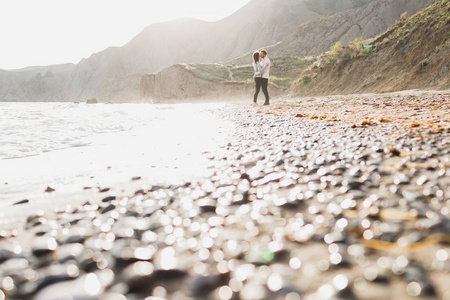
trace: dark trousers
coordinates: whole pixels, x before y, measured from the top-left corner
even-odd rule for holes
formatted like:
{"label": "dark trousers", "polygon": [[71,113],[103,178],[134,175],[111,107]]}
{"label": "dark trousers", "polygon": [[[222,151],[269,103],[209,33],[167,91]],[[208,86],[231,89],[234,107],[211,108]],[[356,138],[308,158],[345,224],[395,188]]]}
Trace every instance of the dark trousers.
{"label": "dark trousers", "polygon": [[262,79],[262,83],[261,84],[262,90],[265,96],[265,103],[269,103],[269,99],[268,86],[268,79],[266,78],[260,78]]}
{"label": "dark trousers", "polygon": [[255,104],[257,101],[258,95],[261,88],[262,82],[262,78],[260,77],[255,77],[254,79],[255,83],[255,87],[254,100]]}

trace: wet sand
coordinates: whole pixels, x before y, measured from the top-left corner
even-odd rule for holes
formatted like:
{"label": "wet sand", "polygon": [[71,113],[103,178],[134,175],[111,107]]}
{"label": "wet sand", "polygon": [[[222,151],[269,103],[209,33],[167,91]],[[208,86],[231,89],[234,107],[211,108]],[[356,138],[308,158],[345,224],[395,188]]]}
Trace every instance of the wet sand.
{"label": "wet sand", "polygon": [[97,197],[87,199],[79,205],[36,214],[28,218],[23,228],[2,231],[0,262],[1,289],[8,299],[58,299],[56,294],[87,299],[429,299],[449,299],[450,293],[448,286],[450,265],[450,137],[448,115],[449,94],[413,91],[395,94],[341,96],[312,99],[274,99],[269,107],[239,104],[211,112],[215,117],[235,124],[234,134],[217,149],[203,153],[209,163],[206,172],[183,182],[158,184],[143,178],[135,178],[127,191],[117,193],[114,186],[93,190]]}

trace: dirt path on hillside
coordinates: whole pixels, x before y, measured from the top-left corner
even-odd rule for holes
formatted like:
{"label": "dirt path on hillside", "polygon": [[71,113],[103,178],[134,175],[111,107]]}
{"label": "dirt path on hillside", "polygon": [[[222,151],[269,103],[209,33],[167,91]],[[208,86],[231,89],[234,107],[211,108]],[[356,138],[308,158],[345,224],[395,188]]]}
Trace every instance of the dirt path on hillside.
{"label": "dirt path on hillside", "polygon": [[262,113],[272,113],[278,115],[289,115],[303,118],[316,119],[327,121],[347,121],[352,123],[351,126],[359,127],[362,126],[371,126],[383,123],[399,124],[407,128],[413,128],[435,130],[442,131],[450,128],[450,91],[419,91],[414,90],[381,94],[369,94],[337,95],[321,97],[310,97],[279,99],[272,101],[273,105],[269,107],[261,107],[258,111]]}

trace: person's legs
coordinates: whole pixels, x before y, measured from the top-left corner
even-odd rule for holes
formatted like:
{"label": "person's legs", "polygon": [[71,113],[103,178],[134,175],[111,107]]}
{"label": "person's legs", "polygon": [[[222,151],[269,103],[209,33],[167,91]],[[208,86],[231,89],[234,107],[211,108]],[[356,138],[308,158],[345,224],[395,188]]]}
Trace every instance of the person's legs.
{"label": "person's legs", "polygon": [[262,78],[262,90],[265,96],[265,101],[264,105],[268,105],[269,103],[269,95],[267,87],[268,89],[268,79],[266,78]]}
{"label": "person's legs", "polygon": [[255,85],[255,89],[254,98],[253,102],[255,103],[257,102],[257,98],[261,87],[261,79],[263,78],[257,77],[255,79],[254,77]]}

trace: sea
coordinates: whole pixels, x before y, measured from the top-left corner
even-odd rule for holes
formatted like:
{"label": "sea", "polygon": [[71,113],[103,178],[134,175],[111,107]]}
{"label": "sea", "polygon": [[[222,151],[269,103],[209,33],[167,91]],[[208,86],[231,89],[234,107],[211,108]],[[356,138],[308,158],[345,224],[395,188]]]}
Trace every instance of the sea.
{"label": "sea", "polygon": [[18,202],[26,200],[36,208],[74,197],[79,198],[82,191],[96,190],[129,182],[133,180],[160,183],[175,183],[204,174],[207,169],[207,154],[225,145],[233,129],[233,124],[220,118],[216,112],[227,107],[224,103],[166,104],[119,104],[51,103],[30,103],[0,102],[0,219],[8,214],[11,206]]}

